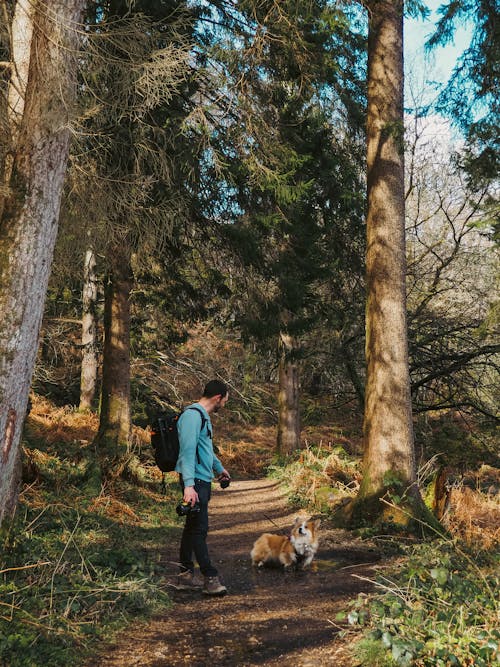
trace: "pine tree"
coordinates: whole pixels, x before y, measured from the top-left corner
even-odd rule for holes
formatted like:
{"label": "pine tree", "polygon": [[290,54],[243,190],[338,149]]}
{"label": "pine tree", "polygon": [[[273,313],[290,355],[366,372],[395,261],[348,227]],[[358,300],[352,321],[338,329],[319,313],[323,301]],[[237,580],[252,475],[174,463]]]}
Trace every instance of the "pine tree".
{"label": "pine tree", "polygon": [[500,151],[498,131],[500,120],[500,104],[498,94],[500,86],[500,37],[498,27],[499,4],[497,0],[453,0],[440,6],[438,11],[441,15],[434,34],[429,39],[427,45],[429,49],[449,43],[453,38],[457,25],[463,21],[472,23],[472,38],[469,46],[459,59],[446,86],[439,97],[438,109],[449,113],[467,137],[467,148],[464,163],[472,181],[475,185],[497,180],[500,169]]}
{"label": "pine tree", "polygon": [[[187,37],[192,25],[187,17],[181,18],[179,3],[166,0],[160,3],[144,0],[131,6],[124,0],[114,0],[109,3],[94,2],[90,8],[89,25],[95,27],[90,31],[88,56],[82,71],[84,98],[87,107],[82,121],[81,144],[86,148],[74,157],[73,163],[80,171],[80,207],[91,233],[94,247],[105,258],[101,264],[104,286],[104,338],[99,431],[96,439],[100,468],[95,470],[97,480],[101,471],[105,478],[115,475],[126,466],[131,423],[130,360],[131,293],[134,285],[134,269],[141,265],[141,254],[156,254],[172,233],[172,228],[182,220],[172,192],[175,170],[172,135],[176,132],[176,104],[180,88],[186,79],[188,47]],[[86,200],[91,191],[98,200],[97,210],[89,209]]]}
{"label": "pine tree", "polygon": [[216,132],[211,145],[214,156],[205,173],[208,193],[225,204],[217,213],[221,222],[232,220],[222,228],[227,240],[242,262],[246,297],[234,304],[236,323],[243,328],[245,337],[259,340],[263,346],[279,348],[280,373],[278,441],[281,452],[288,453],[299,446],[298,373],[301,354],[300,337],[325,315],[325,302],[332,302],[327,288],[335,283],[331,275],[351,252],[342,246],[341,239],[352,249],[359,237],[362,205],[360,135],[359,123],[363,104],[361,59],[363,40],[353,33],[347,15],[323,2],[297,3],[247,3],[239,5],[240,21],[234,21],[237,40],[232,32],[223,43],[226,69],[237,84],[230,88],[238,115],[228,117],[226,133]]}

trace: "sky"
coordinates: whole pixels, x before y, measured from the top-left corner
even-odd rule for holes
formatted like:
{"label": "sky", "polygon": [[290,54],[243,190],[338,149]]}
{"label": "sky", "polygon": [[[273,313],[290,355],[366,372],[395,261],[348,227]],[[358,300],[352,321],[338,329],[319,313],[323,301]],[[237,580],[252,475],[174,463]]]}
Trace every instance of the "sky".
{"label": "sky", "polygon": [[[431,12],[427,20],[405,18],[404,29],[405,89],[405,107],[407,111],[406,121],[411,125],[413,121],[412,109],[435,101],[439,90],[448,80],[459,57],[469,45],[472,34],[471,24],[457,27],[453,41],[443,47],[438,47],[429,54],[424,53],[424,45],[428,38],[434,31],[434,27],[440,16],[436,11],[446,0],[425,0]],[[452,125],[451,120],[436,113],[431,113],[420,121],[421,143],[424,147],[427,141],[434,151],[439,143],[443,152],[449,153],[452,147],[457,148],[464,140],[458,128]]]}
{"label": "sky", "polygon": [[454,42],[449,44],[445,47],[438,47],[431,55],[425,55],[424,50],[425,41],[432,32],[439,16],[436,12],[437,8],[444,3],[444,0],[427,0],[426,4],[432,12],[426,21],[419,19],[405,19],[405,31],[404,35],[405,47],[405,61],[407,65],[407,70],[416,71],[419,78],[423,77],[435,81],[446,82],[452,71],[457,59],[469,44],[471,36],[471,26],[459,26],[456,31]]}

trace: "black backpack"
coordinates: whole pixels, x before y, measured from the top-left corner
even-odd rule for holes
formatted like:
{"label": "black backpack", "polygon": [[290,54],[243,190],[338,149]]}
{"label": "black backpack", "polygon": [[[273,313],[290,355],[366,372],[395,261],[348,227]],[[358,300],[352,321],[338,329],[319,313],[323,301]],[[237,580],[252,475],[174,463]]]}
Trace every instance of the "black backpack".
{"label": "black backpack", "polygon": [[[162,472],[174,471],[179,455],[179,442],[177,428],[177,424],[182,412],[170,412],[159,415],[153,419],[153,423],[151,429],[151,443],[154,450],[154,456],[156,464]],[[208,421],[201,410],[195,407],[186,408],[194,410],[200,414],[201,418],[201,431]],[[196,452],[197,457],[198,459],[198,452]],[[211,437],[210,431],[209,436]]]}

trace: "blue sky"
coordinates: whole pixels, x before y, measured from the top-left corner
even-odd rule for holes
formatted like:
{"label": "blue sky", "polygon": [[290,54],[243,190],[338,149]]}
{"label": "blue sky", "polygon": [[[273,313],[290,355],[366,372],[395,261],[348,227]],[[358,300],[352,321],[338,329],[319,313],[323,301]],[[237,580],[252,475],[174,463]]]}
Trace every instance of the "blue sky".
{"label": "blue sky", "polygon": [[424,44],[427,38],[434,30],[434,25],[440,16],[435,12],[439,6],[443,4],[443,0],[427,0],[426,4],[432,12],[426,21],[414,19],[405,19],[405,59],[407,64],[419,70],[420,75],[425,74],[430,80],[443,82],[447,81],[457,59],[470,42],[471,26],[459,26],[456,31],[454,42],[444,47],[439,47],[429,56],[424,54]]}

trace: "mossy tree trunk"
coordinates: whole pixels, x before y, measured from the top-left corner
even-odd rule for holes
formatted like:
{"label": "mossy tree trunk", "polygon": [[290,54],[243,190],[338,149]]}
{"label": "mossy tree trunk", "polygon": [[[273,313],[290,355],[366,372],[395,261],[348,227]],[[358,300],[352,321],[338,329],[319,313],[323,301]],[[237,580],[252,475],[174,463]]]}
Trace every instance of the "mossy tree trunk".
{"label": "mossy tree trunk", "polygon": [[300,425],[299,390],[299,374],[296,356],[296,342],[293,337],[285,333],[281,333],[279,339],[279,379],[278,402],[278,418],[277,451],[283,455],[288,455],[300,448],[300,435],[301,429]]}
{"label": "mossy tree trunk", "polygon": [[0,190],[0,371],[0,521],[14,513],[17,503],[19,483],[19,445],[37,349],[42,316],[57,230],[61,197],[67,162],[70,137],[68,111],[71,107],[75,91],[75,56],[78,44],[78,35],[75,29],[81,17],[84,0],[53,0],[49,6],[43,2],[17,3],[10,48],[12,85],[19,87],[8,99],[17,100],[10,119],[11,157],[4,162],[1,179],[6,187]]}
{"label": "mossy tree trunk", "polygon": [[[345,510],[354,523],[385,521],[406,526],[415,519],[427,515],[416,481],[407,338],[405,279],[406,274],[403,137],[403,0],[370,0],[367,4],[369,15],[368,64],[367,163],[367,193],[368,197],[366,270],[367,274],[366,333],[366,387],[365,391],[363,476],[358,496]],[[379,499],[387,495],[400,505],[399,510],[389,507]]]}
{"label": "mossy tree trunk", "polygon": [[105,281],[104,298],[104,341],[99,430],[96,441],[102,477],[106,480],[120,473],[123,469],[129,449],[131,421],[130,386],[130,294],[133,283],[133,277],[130,261],[130,256],[126,247],[115,247],[115,252],[112,258],[112,268]]}

